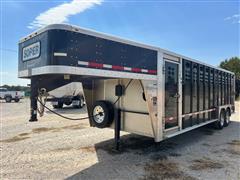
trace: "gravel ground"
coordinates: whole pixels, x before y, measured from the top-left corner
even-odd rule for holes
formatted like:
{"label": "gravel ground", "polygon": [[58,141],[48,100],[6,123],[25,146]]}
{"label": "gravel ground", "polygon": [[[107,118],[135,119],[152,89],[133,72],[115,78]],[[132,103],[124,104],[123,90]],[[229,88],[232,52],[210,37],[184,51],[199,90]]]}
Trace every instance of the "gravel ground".
{"label": "gravel ground", "polygon": [[[153,139],[126,133],[122,133],[122,143],[121,152],[114,151],[113,146],[113,139],[114,131],[110,129],[100,129],[89,127],[88,120],[80,121],[70,121],[57,117],[49,112],[37,122],[29,123],[29,100],[25,99],[18,103],[0,103],[1,119],[1,137],[0,141],[1,161],[1,179],[105,179],[190,179],[225,179],[240,179],[240,103],[236,103],[238,112],[232,116],[232,123],[227,127],[222,130],[215,130],[210,127],[203,127],[167,140],[160,143],[154,143]],[[82,117],[86,116],[84,109],[80,110],[66,108],[58,111],[68,116],[75,117]]]}

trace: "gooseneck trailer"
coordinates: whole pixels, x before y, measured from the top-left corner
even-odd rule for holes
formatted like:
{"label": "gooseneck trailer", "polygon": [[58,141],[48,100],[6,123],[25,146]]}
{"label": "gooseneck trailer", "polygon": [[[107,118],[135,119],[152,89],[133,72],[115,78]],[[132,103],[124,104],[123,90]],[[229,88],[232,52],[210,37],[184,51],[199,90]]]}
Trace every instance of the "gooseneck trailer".
{"label": "gooseneck trailer", "polygon": [[231,114],[234,112],[234,91],[235,77],[233,73],[160,48],[147,45],[89,30],[70,25],[60,24],[54,25],[50,25],[21,39],[19,43],[19,69],[18,76],[21,78],[27,78],[31,79],[31,114],[30,121],[37,121],[37,97],[42,94],[45,94],[63,86],[67,86],[72,83],[81,83],[88,112],[90,125],[101,128],[110,127],[115,128],[115,134],[116,142],[119,141],[119,130],[151,137],[157,142],[162,140],[188,131],[210,123],[215,123],[216,127],[220,129],[229,124]]}

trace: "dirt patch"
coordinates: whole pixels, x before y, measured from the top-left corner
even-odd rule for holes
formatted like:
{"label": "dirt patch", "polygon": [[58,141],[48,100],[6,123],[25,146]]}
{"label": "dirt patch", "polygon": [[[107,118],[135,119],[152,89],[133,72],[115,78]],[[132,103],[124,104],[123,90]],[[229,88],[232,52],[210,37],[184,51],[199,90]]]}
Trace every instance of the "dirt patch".
{"label": "dirt patch", "polygon": [[228,150],[229,153],[235,155],[240,155],[240,149],[232,149]]}
{"label": "dirt patch", "polygon": [[33,129],[32,132],[35,133],[50,132],[48,131],[55,132],[59,132],[66,129],[74,130],[83,129],[87,127],[80,124],[76,124],[78,125],[72,125],[66,126],[55,128],[50,128],[42,127]]}
{"label": "dirt patch", "polygon": [[168,179],[181,179],[188,180],[192,180],[196,179],[186,174],[182,171],[179,168],[177,163],[167,160],[162,160],[154,163],[147,163],[144,168],[146,175],[142,178],[145,180],[149,180],[161,179],[159,180]]}
{"label": "dirt patch", "polygon": [[40,127],[42,128],[38,128],[32,129],[33,134],[34,133],[39,133],[46,132],[54,130],[56,130],[56,128],[52,128]]}
{"label": "dirt patch", "polygon": [[233,140],[230,142],[226,144],[233,145],[240,146],[240,140]]}
{"label": "dirt patch", "polygon": [[152,159],[150,160],[156,161],[163,160],[167,160],[168,159],[166,155],[159,154],[155,154],[150,157]]}
{"label": "dirt patch", "polygon": [[53,130],[50,131],[54,133],[57,132],[61,132],[63,130],[61,128],[57,128]]}
{"label": "dirt patch", "polygon": [[[80,150],[84,152],[92,153],[96,152],[95,148],[92,146],[89,146],[85,147],[81,147],[77,149],[74,150]],[[51,151],[58,152],[65,151],[69,151],[75,149],[72,147],[60,147],[62,148],[58,148]]]}
{"label": "dirt patch", "polygon": [[90,147],[84,147],[78,148],[82,151],[92,153],[96,152],[95,148],[92,146],[88,146]]}
{"label": "dirt patch", "polygon": [[194,170],[198,170],[199,172],[199,170],[214,169],[219,169],[224,167],[225,166],[221,163],[211,159],[207,158],[201,158],[203,159],[199,159],[193,160],[192,164],[193,163],[190,167],[190,169]]}
{"label": "dirt patch", "polygon": [[228,149],[224,149],[225,152],[232,155],[240,155],[240,140],[233,140],[231,141],[232,142],[226,143],[230,145],[230,148]]}
{"label": "dirt patch", "polygon": [[19,136],[27,136],[31,133],[21,133],[19,134],[17,135]]}
{"label": "dirt patch", "polygon": [[14,136],[14,137],[2,140],[0,142],[7,143],[17,142],[20,141],[30,138],[31,137],[24,137],[18,136]]}
{"label": "dirt patch", "polygon": [[202,132],[206,135],[213,135],[215,131],[211,129],[201,129],[201,133]]}
{"label": "dirt patch", "polygon": [[240,155],[240,148],[236,148],[232,147],[234,148],[226,149],[222,150],[227,153],[229,156],[229,154],[232,155]]}
{"label": "dirt patch", "polygon": [[212,146],[211,145],[206,143],[204,143],[201,145],[208,147]]}
{"label": "dirt patch", "polygon": [[171,153],[168,155],[174,157],[178,157],[183,156],[181,154],[177,153]]}
{"label": "dirt patch", "polygon": [[64,151],[68,151],[73,149],[73,147],[61,147],[63,148],[59,148],[52,150],[55,152]]}
{"label": "dirt patch", "polygon": [[[64,127],[54,128],[50,127],[52,128],[43,127],[37,128],[32,129],[32,133],[34,134],[37,134],[45,132],[59,132],[65,129],[72,129],[70,130],[83,129],[87,127],[80,124],[77,125],[63,126]],[[30,138],[29,136],[31,133],[21,133],[16,136],[6,139],[2,140],[0,140],[0,142],[8,143],[20,141]]]}
{"label": "dirt patch", "polygon": [[64,126],[60,128],[63,129],[68,129],[73,130],[84,129],[87,127],[81,124],[78,124],[76,125]]}

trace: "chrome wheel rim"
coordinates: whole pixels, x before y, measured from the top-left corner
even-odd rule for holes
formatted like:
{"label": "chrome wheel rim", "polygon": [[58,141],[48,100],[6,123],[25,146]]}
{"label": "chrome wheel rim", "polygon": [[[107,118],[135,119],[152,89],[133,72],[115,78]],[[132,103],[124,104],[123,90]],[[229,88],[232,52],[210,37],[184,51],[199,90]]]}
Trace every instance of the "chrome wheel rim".
{"label": "chrome wheel rim", "polygon": [[102,123],[104,120],[105,114],[103,108],[100,106],[96,106],[93,111],[93,116],[95,117],[93,117],[95,121],[95,122],[100,123]]}

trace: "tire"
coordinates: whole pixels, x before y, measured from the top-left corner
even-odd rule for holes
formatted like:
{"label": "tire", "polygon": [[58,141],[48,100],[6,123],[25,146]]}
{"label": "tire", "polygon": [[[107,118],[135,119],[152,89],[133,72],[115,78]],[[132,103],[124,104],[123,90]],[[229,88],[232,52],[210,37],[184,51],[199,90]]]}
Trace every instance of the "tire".
{"label": "tire", "polygon": [[93,123],[93,125],[99,128],[102,128],[109,127],[113,121],[114,117],[114,108],[112,104],[110,102],[106,101],[96,101],[94,104],[93,109],[91,115],[91,120]]}
{"label": "tire", "polygon": [[21,100],[17,98],[13,100],[16,102],[16,103],[20,101]]}
{"label": "tire", "polygon": [[225,111],[223,110],[221,110],[218,121],[215,122],[215,128],[220,130],[223,129],[225,120]]}
{"label": "tire", "polygon": [[82,97],[77,97],[73,100],[78,100],[79,101],[79,105],[73,105],[74,108],[79,109],[83,107],[84,105],[84,101]]}
{"label": "tire", "polygon": [[68,102],[63,103],[68,106],[72,104],[72,101],[68,101]]}
{"label": "tire", "polygon": [[231,117],[230,113],[230,109],[227,109],[226,112],[224,124],[225,128],[226,127],[230,124],[230,115]]}
{"label": "tire", "polygon": [[6,102],[9,103],[12,101],[12,97],[10,96],[6,96],[5,99]]}
{"label": "tire", "polygon": [[58,109],[63,108],[63,103],[62,102],[58,102],[58,105],[53,105],[52,104],[53,108]]}

